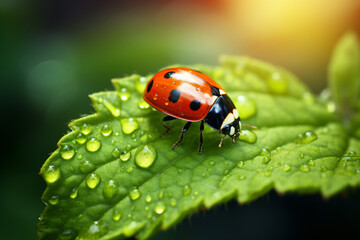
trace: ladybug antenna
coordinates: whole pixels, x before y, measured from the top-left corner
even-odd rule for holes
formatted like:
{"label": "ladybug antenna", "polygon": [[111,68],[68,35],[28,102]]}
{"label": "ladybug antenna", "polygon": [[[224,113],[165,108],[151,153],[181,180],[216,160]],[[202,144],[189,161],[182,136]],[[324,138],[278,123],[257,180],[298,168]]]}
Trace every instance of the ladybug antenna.
{"label": "ladybug antenna", "polygon": [[253,126],[246,124],[242,124],[242,126],[250,127],[251,128],[255,130],[259,129],[255,126]]}
{"label": "ladybug antenna", "polygon": [[224,135],[221,139],[219,146],[220,149],[222,145],[222,143],[224,139],[227,135]]}

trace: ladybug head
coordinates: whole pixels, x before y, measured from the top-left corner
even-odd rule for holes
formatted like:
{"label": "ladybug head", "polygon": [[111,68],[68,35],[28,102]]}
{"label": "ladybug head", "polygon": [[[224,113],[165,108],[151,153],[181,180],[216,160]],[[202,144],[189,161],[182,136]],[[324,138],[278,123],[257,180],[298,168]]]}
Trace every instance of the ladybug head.
{"label": "ladybug head", "polygon": [[236,118],[234,121],[226,125],[221,129],[220,128],[221,133],[225,134],[225,136],[228,135],[232,138],[234,142],[238,139],[240,130],[241,130],[241,123],[240,118]]}

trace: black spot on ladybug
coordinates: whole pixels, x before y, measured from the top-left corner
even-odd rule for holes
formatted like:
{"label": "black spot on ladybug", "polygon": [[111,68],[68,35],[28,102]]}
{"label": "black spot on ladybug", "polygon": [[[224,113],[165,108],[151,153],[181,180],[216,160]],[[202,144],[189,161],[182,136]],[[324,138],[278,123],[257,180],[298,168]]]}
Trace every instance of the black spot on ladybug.
{"label": "black spot on ladybug", "polygon": [[211,86],[211,93],[215,96],[220,96],[220,92],[218,88],[213,86]]}
{"label": "black spot on ladybug", "polygon": [[173,89],[170,93],[169,98],[168,98],[170,102],[176,103],[179,99],[180,95],[180,91],[176,89]]}
{"label": "black spot on ladybug", "polygon": [[171,71],[169,72],[168,72],[163,76],[167,79],[168,79],[172,77],[172,75],[176,72]]}
{"label": "black spot on ladybug", "polygon": [[152,80],[151,81],[148,85],[147,87],[147,91],[148,93],[151,89],[153,85],[154,81],[154,79]]}
{"label": "black spot on ladybug", "polygon": [[191,110],[195,111],[199,109],[201,105],[200,101],[196,100],[193,100],[190,104],[190,106]]}

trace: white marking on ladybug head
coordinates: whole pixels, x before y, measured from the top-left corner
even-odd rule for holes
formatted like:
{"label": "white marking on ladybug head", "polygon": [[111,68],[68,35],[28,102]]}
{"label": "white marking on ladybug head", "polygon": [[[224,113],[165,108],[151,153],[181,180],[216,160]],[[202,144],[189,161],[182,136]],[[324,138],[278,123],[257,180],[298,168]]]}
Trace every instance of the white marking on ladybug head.
{"label": "white marking on ladybug head", "polygon": [[221,89],[219,89],[220,95],[225,95],[227,93]]}
{"label": "white marking on ladybug head", "polygon": [[229,133],[230,136],[234,135],[235,132],[235,128],[232,126],[230,130],[230,135]]}
{"label": "white marking on ladybug head", "polygon": [[219,96],[212,96],[212,104],[214,104],[218,97]]}
{"label": "white marking on ladybug head", "polygon": [[233,113],[236,120],[239,116],[238,110],[236,109],[235,110],[234,108]]}
{"label": "white marking on ladybug head", "polygon": [[233,122],[234,122],[235,119],[233,113],[229,113],[225,119],[224,120],[220,128],[221,129],[225,127],[227,125]]}

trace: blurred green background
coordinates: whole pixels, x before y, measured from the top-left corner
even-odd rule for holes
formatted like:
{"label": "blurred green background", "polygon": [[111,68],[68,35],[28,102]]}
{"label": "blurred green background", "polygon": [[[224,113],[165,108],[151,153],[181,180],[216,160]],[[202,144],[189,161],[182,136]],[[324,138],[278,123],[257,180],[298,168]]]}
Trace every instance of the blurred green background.
{"label": "blurred green background", "polygon": [[[3,128],[0,185],[2,191],[0,203],[1,219],[1,239],[36,239],[36,227],[37,219],[44,207],[40,197],[46,185],[38,174],[41,165],[55,148],[57,142],[69,129],[66,123],[85,114],[93,113],[88,94],[106,89],[112,89],[110,79],[135,73],[142,74],[154,73],[164,66],[177,63],[186,64],[202,63],[216,65],[220,54],[247,55],[264,60],[291,70],[305,82],[314,92],[319,93],[326,85],[327,66],[333,46],[342,34],[350,29],[360,34],[360,2],[356,0],[287,1],[283,0],[143,0],[123,1],[109,0],[97,1],[51,0],[0,0],[1,35],[0,42],[1,57],[0,80]],[[350,199],[339,196],[324,202],[320,196],[290,196],[280,197],[273,192],[249,205],[238,207],[234,201],[205,213],[201,213],[182,223],[173,230],[156,235],[154,239],[220,239],[232,239],[235,233],[245,239],[299,239],[340,235],[344,238],[352,238],[357,231],[357,217],[360,213],[358,203],[360,198],[358,193],[352,193]]]}

